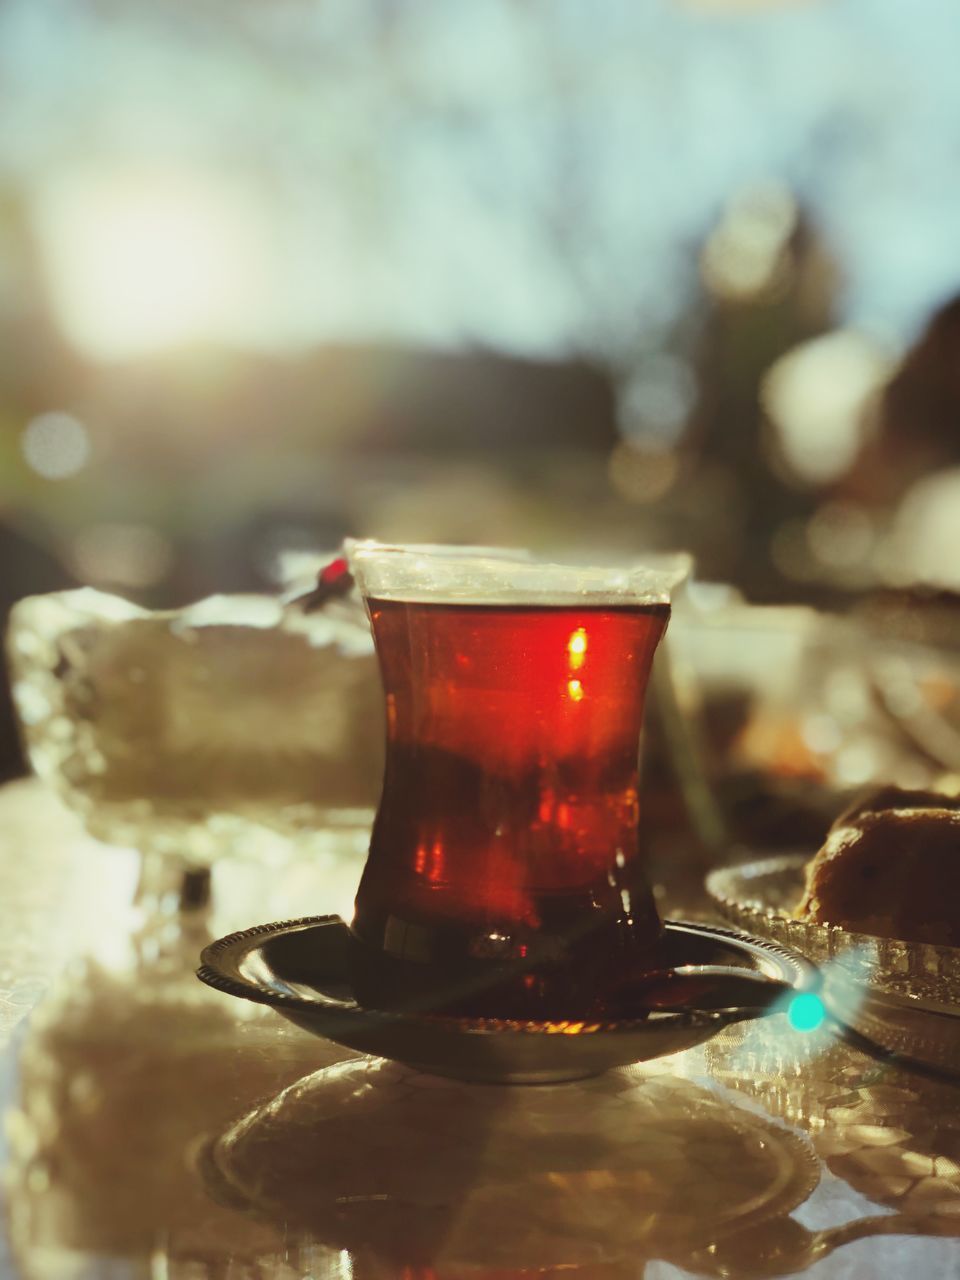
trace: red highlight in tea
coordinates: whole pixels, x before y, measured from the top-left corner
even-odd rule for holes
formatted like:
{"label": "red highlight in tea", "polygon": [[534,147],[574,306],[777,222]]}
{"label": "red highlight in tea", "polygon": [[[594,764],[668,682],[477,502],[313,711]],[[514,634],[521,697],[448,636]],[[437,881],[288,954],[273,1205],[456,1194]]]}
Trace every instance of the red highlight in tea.
{"label": "red highlight in tea", "polygon": [[352,927],[358,942],[357,991],[366,1004],[425,1004],[461,1013],[508,1017],[567,1017],[597,1010],[605,990],[630,966],[649,954],[659,935],[659,920],[637,856],[637,761],[644,699],[654,653],[669,619],[669,605],[515,605],[418,602],[372,598],[368,601],[387,707],[387,758],[382,796]]}

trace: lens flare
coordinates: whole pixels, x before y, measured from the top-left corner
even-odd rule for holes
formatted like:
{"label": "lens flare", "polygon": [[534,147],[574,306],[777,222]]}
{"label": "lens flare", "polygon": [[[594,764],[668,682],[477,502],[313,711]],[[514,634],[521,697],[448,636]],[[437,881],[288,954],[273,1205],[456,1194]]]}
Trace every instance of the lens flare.
{"label": "lens flare", "polygon": [[26,425],[21,438],[21,447],[25,460],[32,470],[47,479],[54,480],[66,479],[78,473],[86,464],[90,455],[90,440],[86,427],[71,415],[61,412],[46,412],[35,417]]}
{"label": "lens flare", "polygon": [[797,1031],[807,1033],[815,1031],[820,1028],[826,1017],[825,1007],[820,997],[812,993],[802,993],[793,997],[786,1011],[789,1022],[792,1028]]}

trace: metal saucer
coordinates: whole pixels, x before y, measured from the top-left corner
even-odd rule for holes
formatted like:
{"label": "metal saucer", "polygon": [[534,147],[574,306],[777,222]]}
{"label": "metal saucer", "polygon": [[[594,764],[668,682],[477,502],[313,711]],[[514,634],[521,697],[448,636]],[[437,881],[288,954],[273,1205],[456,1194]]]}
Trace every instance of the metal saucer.
{"label": "metal saucer", "polygon": [[[614,1068],[679,1052],[706,1041],[728,1025],[776,1011],[777,1004],[740,1003],[722,1008],[674,1008],[635,1019],[591,1022],[537,1021],[528,1022],[380,1011],[358,1005],[349,986],[347,964],[350,933],[340,916],[326,915],[253,927],[213,942],[203,950],[198,978],[217,990],[272,1007],[301,1028],[356,1050],[398,1061],[426,1073],[486,1083],[552,1083],[586,1078]],[[798,993],[819,987],[819,970],[784,946],[727,928],[666,920],[664,924],[663,963],[672,966],[696,965],[729,966]]]}

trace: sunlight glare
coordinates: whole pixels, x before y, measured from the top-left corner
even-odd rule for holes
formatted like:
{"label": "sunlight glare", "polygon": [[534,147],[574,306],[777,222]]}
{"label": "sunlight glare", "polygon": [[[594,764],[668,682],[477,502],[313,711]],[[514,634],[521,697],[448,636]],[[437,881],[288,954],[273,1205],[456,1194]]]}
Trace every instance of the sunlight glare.
{"label": "sunlight glare", "polygon": [[265,219],[248,191],[200,174],[122,171],[73,175],[44,187],[37,208],[38,228],[56,308],[67,336],[88,354],[105,359],[141,354],[204,338],[241,340],[264,311],[270,280]]}

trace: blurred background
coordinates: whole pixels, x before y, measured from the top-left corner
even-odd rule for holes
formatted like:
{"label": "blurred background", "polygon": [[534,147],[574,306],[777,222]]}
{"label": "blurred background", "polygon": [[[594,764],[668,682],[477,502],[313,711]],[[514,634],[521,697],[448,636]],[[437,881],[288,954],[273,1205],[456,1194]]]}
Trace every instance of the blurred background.
{"label": "blurred background", "polygon": [[[0,612],[23,595],[83,582],[155,607],[212,593],[270,587],[280,550],[333,547],[345,533],[422,541],[477,541],[630,553],[684,546],[696,555],[700,579],[731,584],[751,602],[841,606],[880,586],[920,582],[955,587],[960,518],[960,86],[960,9],[950,0],[564,0],[230,0],[1,0],[0,26]],[[10,707],[0,712],[0,777],[20,769]]]}

